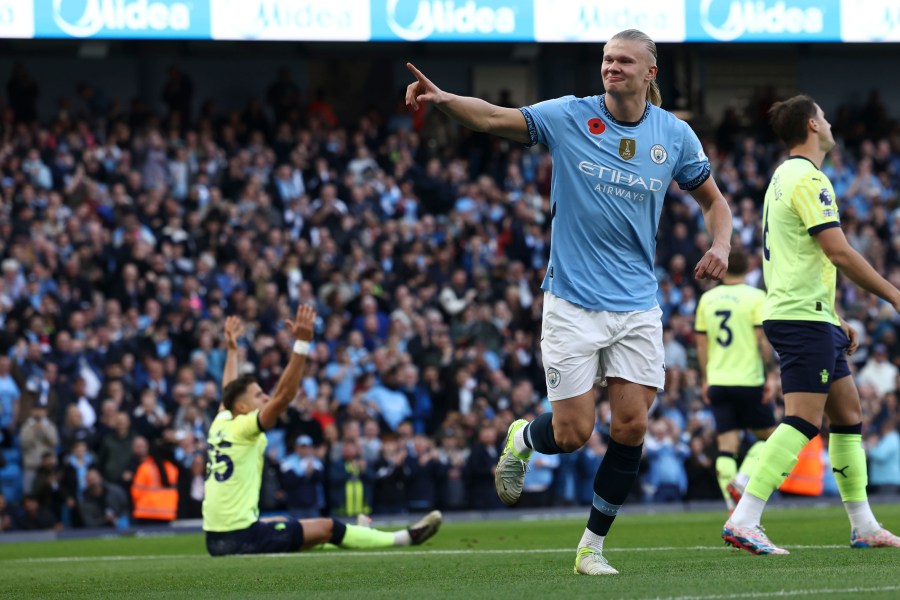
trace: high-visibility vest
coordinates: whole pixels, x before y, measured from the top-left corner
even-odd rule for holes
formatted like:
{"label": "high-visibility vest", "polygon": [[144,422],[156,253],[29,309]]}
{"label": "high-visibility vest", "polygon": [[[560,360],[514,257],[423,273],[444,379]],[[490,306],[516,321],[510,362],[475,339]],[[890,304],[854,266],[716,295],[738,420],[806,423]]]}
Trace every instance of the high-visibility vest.
{"label": "high-visibility vest", "polygon": [[824,465],[822,459],[823,442],[820,436],[816,435],[803,449],[798,456],[798,462],[779,488],[783,492],[800,495],[811,496],[819,496],[823,493],[824,471]]}
{"label": "high-visibility vest", "polygon": [[171,521],[176,518],[178,505],[178,493],[177,489],[178,469],[169,461],[163,462],[168,478],[169,485],[164,487],[156,462],[149,456],[138,467],[134,475],[131,490],[133,505],[133,517],[139,519],[147,519],[163,521]]}

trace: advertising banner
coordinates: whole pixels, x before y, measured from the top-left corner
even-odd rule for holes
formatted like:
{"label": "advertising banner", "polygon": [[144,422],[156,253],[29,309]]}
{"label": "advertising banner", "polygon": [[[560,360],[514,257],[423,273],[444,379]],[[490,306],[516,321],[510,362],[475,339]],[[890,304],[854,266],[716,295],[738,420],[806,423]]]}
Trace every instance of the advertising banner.
{"label": "advertising banner", "polygon": [[771,42],[804,41],[815,42],[840,41],[840,0],[821,0],[814,2],[806,0],[686,0],[686,39],[690,41],[713,42]]}
{"label": "advertising banner", "polygon": [[20,0],[0,0],[0,38],[20,38],[29,39],[35,36],[33,4],[30,2],[24,2]]}
{"label": "advertising banner", "polygon": [[35,22],[35,38],[99,38],[122,39],[140,38],[151,39],[209,39],[209,0],[35,0],[34,6]]}
{"label": "advertising banner", "polygon": [[841,5],[842,12],[841,31],[842,40],[848,42],[900,42],[900,0],[866,0],[862,2],[855,0],[842,0]]}
{"label": "advertising banner", "polygon": [[294,40],[317,41],[366,41],[370,39],[370,18],[369,3],[358,0],[210,0],[212,38],[222,40]]}
{"label": "advertising banner", "polygon": [[371,0],[372,20],[372,40],[384,41],[534,41],[533,3],[529,1],[501,0]]}
{"label": "advertising banner", "polygon": [[657,42],[679,42],[685,40],[685,0],[635,0],[631,2],[610,2],[606,0],[571,0],[564,2],[553,0],[535,0],[535,39],[540,42],[586,42],[607,40],[618,31],[631,28],[640,29]]}

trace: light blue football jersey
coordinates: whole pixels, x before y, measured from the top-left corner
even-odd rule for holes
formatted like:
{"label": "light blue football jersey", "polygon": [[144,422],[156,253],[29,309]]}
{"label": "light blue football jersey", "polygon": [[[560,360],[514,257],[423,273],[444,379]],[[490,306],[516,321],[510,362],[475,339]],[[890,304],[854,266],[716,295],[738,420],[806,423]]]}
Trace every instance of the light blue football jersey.
{"label": "light blue football jersey", "polygon": [[687,124],[668,112],[648,103],[642,119],[634,124],[616,121],[606,107],[602,95],[583,98],[568,96],[521,108],[529,129],[532,145],[540,142],[549,148],[553,161],[551,187],[552,225],[550,259],[542,289],[587,309],[619,312],[650,309],[656,306],[657,281],[654,275],[656,237],[665,192],[673,179],[685,190],[697,189],[710,175],[709,162],[696,135]]}

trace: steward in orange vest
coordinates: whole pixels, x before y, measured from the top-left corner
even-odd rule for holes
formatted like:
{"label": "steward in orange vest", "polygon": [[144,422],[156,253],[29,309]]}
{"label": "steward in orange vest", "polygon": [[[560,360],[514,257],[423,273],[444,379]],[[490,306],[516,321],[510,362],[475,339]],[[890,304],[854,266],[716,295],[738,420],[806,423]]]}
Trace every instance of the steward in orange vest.
{"label": "steward in orange vest", "polygon": [[178,480],[178,468],[169,461],[148,456],[138,467],[134,475],[131,490],[133,506],[133,517],[137,519],[166,522],[175,520],[177,514],[178,500],[177,484]]}
{"label": "steward in orange vest", "polygon": [[798,456],[798,462],[779,488],[782,492],[799,495],[810,496],[822,496],[824,481],[824,465],[822,459],[823,443],[820,435],[816,435],[805,446]]}

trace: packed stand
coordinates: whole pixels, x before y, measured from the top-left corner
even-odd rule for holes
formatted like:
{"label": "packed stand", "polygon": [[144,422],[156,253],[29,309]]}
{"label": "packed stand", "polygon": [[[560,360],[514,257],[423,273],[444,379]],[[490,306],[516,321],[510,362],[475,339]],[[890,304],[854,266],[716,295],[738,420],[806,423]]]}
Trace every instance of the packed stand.
{"label": "packed stand", "polygon": [[[222,326],[226,315],[238,314],[246,324],[241,364],[271,391],[291,350],[292,337],[282,324],[300,302],[315,305],[320,316],[302,387],[280,426],[269,432],[260,510],[304,517],[499,508],[492,475],[504,433],[512,420],[549,410],[540,355],[541,283],[549,251],[550,155],[452,126],[438,112],[374,111],[342,122],[321,91],[308,99],[283,69],[261,99],[250,99],[244,111],[223,112],[209,99],[196,115],[189,75],[172,68],[157,112],[137,98],[128,106],[83,83],[54,115],[36,115],[37,84],[20,64],[9,81],[0,123],[0,445],[0,531],[74,527],[118,527],[200,517],[207,460],[205,434],[217,409],[225,354]],[[708,244],[696,203],[674,187],[665,205],[658,246],[659,301],[664,312],[667,383],[652,411],[640,488],[633,492],[648,502],[716,498],[714,421],[702,396],[693,341],[693,313],[702,288],[689,272]],[[843,111],[834,124],[843,142],[824,166],[841,200],[844,226],[853,245],[900,285],[900,212],[895,211],[900,174],[900,132],[874,97],[859,115]],[[896,401],[900,342],[891,310],[841,279],[840,306],[865,337],[854,360],[860,382],[872,487],[891,491],[900,486],[900,440]],[[735,241],[757,255],[761,243],[760,212],[768,175],[783,155],[773,144],[746,135],[764,129],[730,115],[706,140],[717,179],[734,211]],[[592,480],[608,439],[609,406],[600,389],[597,431],[581,452],[533,457],[521,505],[533,507],[590,503]],[[772,372],[766,394],[779,403],[777,372]],[[748,279],[761,284],[758,261]]]}

